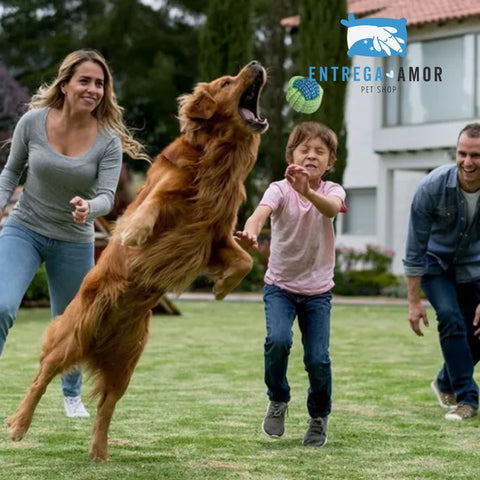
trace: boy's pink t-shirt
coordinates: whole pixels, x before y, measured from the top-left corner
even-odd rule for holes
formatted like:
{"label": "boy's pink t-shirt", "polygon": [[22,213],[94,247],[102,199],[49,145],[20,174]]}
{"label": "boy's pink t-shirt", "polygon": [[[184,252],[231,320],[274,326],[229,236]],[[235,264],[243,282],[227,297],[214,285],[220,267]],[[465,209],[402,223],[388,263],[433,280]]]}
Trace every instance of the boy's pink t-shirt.
{"label": "boy's pink t-shirt", "polygon": [[[334,287],[333,276],[335,261],[335,244],[333,224],[333,218],[329,218],[321,214],[311,202],[302,200],[300,196],[291,186],[287,180],[271,183],[259,204],[272,208],[271,221],[271,235],[270,254],[267,271],[265,275],[265,283],[272,284],[291,292],[306,295],[322,294]],[[327,181],[322,181],[317,192],[325,196],[336,196],[342,200],[342,210],[345,210],[345,191],[340,185]]]}

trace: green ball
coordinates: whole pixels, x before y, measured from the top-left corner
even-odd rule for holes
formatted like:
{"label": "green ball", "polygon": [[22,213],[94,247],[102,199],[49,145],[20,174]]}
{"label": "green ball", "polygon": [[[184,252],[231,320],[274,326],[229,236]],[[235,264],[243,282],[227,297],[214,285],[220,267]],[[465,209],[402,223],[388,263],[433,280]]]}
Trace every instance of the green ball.
{"label": "green ball", "polygon": [[286,97],[287,101],[295,111],[307,114],[314,113],[320,106],[324,94],[322,87],[314,80],[307,77],[295,76],[289,79]]}
{"label": "green ball", "polygon": [[305,106],[307,101],[305,99],[302,94],[302,92],[294,88],[292,88],[287,91],[287,97],[286,97],[288,102],[293,109],[298,112],[302,112],[302,111]]}

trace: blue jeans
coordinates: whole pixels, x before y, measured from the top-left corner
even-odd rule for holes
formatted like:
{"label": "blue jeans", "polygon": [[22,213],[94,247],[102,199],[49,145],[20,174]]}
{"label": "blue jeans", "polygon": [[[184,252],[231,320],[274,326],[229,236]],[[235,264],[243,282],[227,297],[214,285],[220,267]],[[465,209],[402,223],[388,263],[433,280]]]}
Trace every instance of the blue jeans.
{"label": "blue jeans", "polygon": [[[4,224],[0,237],[0,356],[2,352],[8,332],[12,326],[24,295],[36,272],[41,264],[45,262],[47,274],[52,317],[60,315],[76,294],[84,277],[94,265],[94,243],[78,243],[55,240],[37,233],[10,219]],[[62,391],[65,396],[80,396],[82,379],[81,370],[78,368],[62,376]]]}
{"label": "blue jeans", "polygon": [[290,401],[290,389],[287,378],[288,359],[293,341],[293,334],[292,329],[294,320],[298,316],[298,322],[301,333],[304,351],[303,362],[309,378],[307,405],[310,416],[314,418],[328,416],[331,410],[331,395],[332,387],[331,364],[329,356],[330,316],[332,295],[330,291],[320,295],[306,296],[289,292],[274,285],[264,285],[264,297],[266,321],[266,336],[264,348],[265,366],[265,382],[268,389],[267,394],[271,401],[286,402]]}
{"label": "blue jeans", "polygon": [[422,289],[436,312],[439,338],[444,360],[444,364],[437,377],[438,386],[441,391],[455,394],[457,402],[471,405],[478,409],[478,387],[473,379],[474,365],[480,360],[480,341],[474,337],[473,321],[476,307],[480,302],[480,280],[470,283],[456,283],[454,273],[448,271],[433,275],[425,275],[422,279]]}

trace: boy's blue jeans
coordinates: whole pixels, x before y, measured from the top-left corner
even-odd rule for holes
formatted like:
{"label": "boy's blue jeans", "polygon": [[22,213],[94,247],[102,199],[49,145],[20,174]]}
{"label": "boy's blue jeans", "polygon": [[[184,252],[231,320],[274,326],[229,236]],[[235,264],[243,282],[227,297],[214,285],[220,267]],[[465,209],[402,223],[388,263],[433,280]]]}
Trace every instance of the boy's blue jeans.
{"label": "boy's blue jeans", "polygon": [[480,360],[480,341],[474,337],[473,321],[476,307],[480,302],[480,280],[469,283],[456,283],[453,272],[448,271],[437,275],[425,275],[422,279],[421,286],[428,299],[435,310],[437,318],[440,343],[444,359],[444,364],[437,377],[438,386],[441,391],[454,393],[458,403],[469,404],[478,409],[478,387],[473,379],[474,365]]}
{"label": "boy's blue jeans", "polygon": [[[12,326],[25,293],[41,263],[45,261],[47,273],[52,317],[62,314],[65,309],[77,292],[84,277],[94,264],[94,243],[78,243],[55,240],[37,233],[10,219],[4,224],[0,237],[0,356],[3,350],[8,331]],[[82,379],[81,370],[77,369],[62,376],[62,391],[65,396],[80,396]]]}
{"label": "boy's blue jeans", "polygon": [[266,321],[266,336],[264,348],[265,364],[265,382],[268,389],[267,393],[270,401],[285,402],[290,401],[290,389],[287,379],[287,373],[288,359],[293,340],[292,326],[296,316],[298,319],[298,324],[301,332],[304,351],[303,362],[309,378],[309,384],[307,406],[310,416],[314,418],[328,416],[331,410],[331,396],[332,386],[331,365],[329,354],[330,316],[332,295],[330,291],[320,295],[307,296],[292,293],[273,285],[264,285],[264,297]]}

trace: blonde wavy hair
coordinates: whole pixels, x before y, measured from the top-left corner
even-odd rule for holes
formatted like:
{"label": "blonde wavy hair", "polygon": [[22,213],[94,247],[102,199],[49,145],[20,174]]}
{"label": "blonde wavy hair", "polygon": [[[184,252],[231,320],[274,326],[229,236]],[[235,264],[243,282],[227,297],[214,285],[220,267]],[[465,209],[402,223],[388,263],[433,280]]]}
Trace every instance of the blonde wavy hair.
{"label": "blonde wavy hair", "polygon": [[102,68],[104,75],[104,95],[100,103],[92,113],[97,119],[101,127],[106,131],[119,137],[121,141],[123,152],[132,158],[143,159],[150,162],[150,158],[145,152],[144,146],[138,141],[134,139],[132,134],[126,126],[123,117],[123,108],[118,105],[113,86],[113,79],[109,68],[105,59],[98,51],[90,49],[81,49],[68,54],[60,65],[57,76],[52,83],[42,85],[32,97],[28,109],[33,109],[45,107],[58,108],[63,107],[65,97],[61,89],[62,85],[70,81],[79,65],[87,61],[94,62]]}

